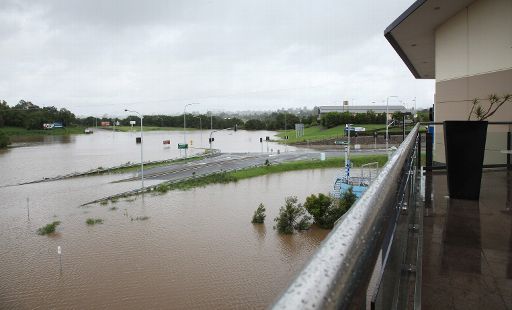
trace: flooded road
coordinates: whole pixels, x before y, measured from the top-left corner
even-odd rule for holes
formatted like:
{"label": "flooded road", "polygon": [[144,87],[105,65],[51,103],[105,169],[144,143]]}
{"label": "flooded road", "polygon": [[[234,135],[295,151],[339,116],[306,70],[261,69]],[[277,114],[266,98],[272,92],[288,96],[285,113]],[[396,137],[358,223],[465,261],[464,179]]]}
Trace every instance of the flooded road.
{"label": "flooded road", "polygon": [[[101,167],[111,167],[129,162],[136,163],[140,162],[140,144],[135,144],[135,139],[140,136],[140,132],[115,132],[99,129],[90,135],[50,136],[30,138],[31,142],[18,143],[8,150],[0,150],[0,170],[2,174],[0,178],[0,185],[14,184],[76,172],[82,172]],[[260,143],[258,138],[267,136],[272,137],[276,132],[264,131],[246,131],[240,130],[236,132],[230,131],[222,131],[213,133],[214,141],[212,147],[223,152],[259,152],[267,150],[267,142]],[[160,160],[184,157],[184,151],[177,150],[177,143],[183,143],[183,131],[150,131],[144,133],[144,161]],[[188,155],[204,153],[204,149],[209,147],[208,140],[210,131],[204,130],[187,131],[187,142],[192,142],[188,151]],[[292,147],[287,147],[272,142],[268,143],[269,150],[277,151],[296,150]],[[171,145],[163,145],[163,140],[171,139]]]}
{"label": "flooded road", "polygon": [[[94,176],[59,181],[0,188],[0,309],[68,308],[95,309],[185,308],[218,309],[249,308],[265,308],[276,298],[307,260],[329,231],[313,227],[308,231],[289,236],[280,235],[271,227],[286,196],[296,195],[302,203],[309,194],[329,191],[337,169],[319,169],[264,176],[224,185],[213,185],[188,191],[172,191],[162,195],[149,194],[104,205],[96,204],[86,207],[79,206],[98,197],[125,191],[137,186],[138,181],[110,184],[121,176],[117,175]],[[20,175],[33,179],[42,172],[56,174],[53,170],[43,165],[47,160],[67,173],[66,167],[75,167],[73,161],[67,162],[65,154],[55,161],[44,157],[34,159],[27,165],[5,153],[0,156],[0,167],[10,169],[10,174],[2,174],[2,182],[11,184]],[[76,153],[85,163],[76,170],[85,170],[88,152],[115,164],[127,159],[117,155],[116,148],[103,141],[108,156],[101,153],[101,148],[83,146],[80,135],[71,147],[67,144],[46,144],[10,149],[7,154],[33,148],[48,156],[62,152],[69,155]],[[264,225],[252,225],[249,220],[260,202],[267,207],[267,217]],[[37,229],[56,220],[63,222],[53,236],[38,236]],[[234,151],[253,145],[247,140],[255,138],[259,147],[258,133],[250,136],[239,134],[239,146],[225,149]],[[101,218],[105,223],[89,226],[84,222],[89,218]],[[160,145],[155,147],[155,157],[166,156]],[[60,271],[57,245],[62,247],[62,272]],[[27,167],[43,167],[36,172],[26,171]],[[114,139],[131,141],[130,133],[125,133],[126,137]],[[162,137],[155,133],[154,141],[159,141]],[[19,165],[17,170],[10,166]]]}

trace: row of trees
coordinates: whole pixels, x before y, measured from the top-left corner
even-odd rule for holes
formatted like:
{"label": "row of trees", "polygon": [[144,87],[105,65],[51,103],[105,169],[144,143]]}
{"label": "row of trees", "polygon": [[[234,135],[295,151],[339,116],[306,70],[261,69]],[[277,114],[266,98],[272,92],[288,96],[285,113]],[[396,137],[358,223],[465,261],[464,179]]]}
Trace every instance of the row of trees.
{"label": "row of trees", "polygon": [[353,124],[372,124],[385,123],[386,119],[386,113],[376,113],[372,111],[368,111],[367,113],[358,113],[354,114],[347,112],[340,113],[338,112],[330,112],[322,115],[320,122],[323,127],[330,128],[350,123]]}
{"label": "row of trees", "polygon": [[[290,130],[295,128],[296,123],[304,122],[308,124],[312,121],[313,116],[304,117],[300,118],[296,115],[284,112],[263,114],[256,118],[252,118],[247,120],[237,117],[227,117],[204,114],[195,115],[191,114],[186,114],[186,126],[189,128],[204,128],[223,129],[237,126],[239,129],[254,130],[277,130],[286,129]],[[174,116],[168,115],[144,115],[144,125],[148,126],[165,127],[183,127],[184,120],[183,115],[178,115]],[[128,126],[132,120],[139,123],[139,117],[134,115],[121,119],[109,118],[105,117],[97,120],[93,117],[89,117],[82,119],[78,119],[77,123],[84,126],[93,126],[102,121],[108,121],[110,122],[119,121],[121,125]]]}
{"label": "row of trees", "polygon": [[65,126],[76,123],[76,119],[75,115],[65,108],[58,109],[52,106],[48,107],[40,107],[29,101],[20,100],[19,103],[11,107],[4,100],[0,100],[0,127],[8,126],[25,128],[26,129],[42,129],[44,123],[57,122],[62,122]]}
{"label": "row of trees", "polygon": [[[10,107],[6,101],[0,100],[0,128],[6,126],[19,127],[27,129],[42,129],[44,123],[62,122],[64,126],[80,125],[85,127],[98,125],[102,122],[106,121],[110,122],[119,121],[121,125],[129,126],[131,121],[139,122],[139,116],[132,115],[122,119],[114,118],[105,116],[101,118],[92,117],[78,118],[71,112],[64,108],[58,109],[52,106],[46,107],[40,107],[29,101],[20,100],[18,104]],[[254,130],[268,130],[293,129],[295,123],[303,122],[308,124],[314,119],[312,115],[299,117],[293,114],[285,112],[273,112],[259,115],[247,120],[238,117],[212,116],[208,114],[195,115],[191,114],[186,115],[186,125],[190,128],[205,128],[222,129],[236,126],[241,129]],[[144,123],[147,126],[166,127],[183,127],[184,120],[183,115],[144,115]]]}

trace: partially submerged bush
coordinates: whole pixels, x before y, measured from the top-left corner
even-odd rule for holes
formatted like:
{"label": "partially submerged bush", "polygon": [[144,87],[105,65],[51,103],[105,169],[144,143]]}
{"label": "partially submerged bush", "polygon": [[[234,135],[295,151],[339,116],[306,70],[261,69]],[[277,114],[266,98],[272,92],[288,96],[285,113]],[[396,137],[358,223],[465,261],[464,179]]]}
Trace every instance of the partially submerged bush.
{"label": "partially submerged bush", "polygon": [[333,220],[333,213],[337,213],[335,209],[334,203],[334,199],[330,196],[325,195],[321,193],[317,196],[313,194],[306,198],[304,205],[305,209],[312,215],[316,224],[323,228],[332,228],[333,224],[336,219]]}
{"label": "partially submerged bush", "polygon": [[150,218],[147,216],[138,216],[135,218],[131,217],[131,221],[142,221],[147,220]]}
{"label": "partially submerged bush", "polygon": [[266,217],[265,212],[266,210],[263,204],[261,202],[260,204],[254,213],[252,220],[252,223],[260,223],[258,224],[264,223],[265,217]]}
{"label": "partially submerged bush", "polygon": [[86,220],[86,224],[89,225],[102,224],[103,222],[103,220],[99,218],[93,219],[95,218],[89,218]]}
{"label": "partially submerged bush", "polygon": [[342,196],[339,200],[321,193],[316,196],[314,194],[306,198],[304,206],[308,212],[312,215],[316,224],[322,228],[329,229],[333,228],[335,222],[348,211],[357,198],[357,197],[353,192],[351,186]]}
{"label": "partially submerged bush", "polygon": [[165,184],[161,184],[157,186],[156,185],[155,191],[159,193],[165,193],[169,191],[169,187]]}
{"label": "partially submerged bush", "polygon": [[279,209],[279,216],[274,219],[276,225],[273,229],[277,229],[279,233],[288,234],[293,234],[294,230],[304,230],[309,228],[310,224],[309,220],[311,219],[307,214],[306,216],[306,211],[302,204],[297,204],[297,196],[290,196],[285,198],[285,205]]}
{"label": "partially submerged bush", "polygon": [[56,228],[61,222],[59,221],[53,221],[55,222],[46,225],[46,226],[39,228],[37,232],[39,235],[43,235],[50,234],[54,232],[55,232]]}

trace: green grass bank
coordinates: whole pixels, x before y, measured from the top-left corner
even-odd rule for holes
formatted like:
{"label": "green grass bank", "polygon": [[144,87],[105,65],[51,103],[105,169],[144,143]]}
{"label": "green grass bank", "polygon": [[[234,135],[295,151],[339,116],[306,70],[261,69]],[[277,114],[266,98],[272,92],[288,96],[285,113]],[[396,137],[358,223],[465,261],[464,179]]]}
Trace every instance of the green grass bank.
{"label": "green grass bank", "polygon": [[[324,140],[329,139],[340,139],[345,137],[344,132],[344,126],[339,126],[327,129],[318,124],[318,126],[314,126],[304,129],[304,136],[296,138],[295,130],[288,130],[286,133],[284,130],[280,130],[277,136],[283,139],[285,135],[289,136],[289,140],[279,140],[280,143],[293,144],[299,142]],[[385,124],[354,124],[353,127],[364,127],[367,132],[371,133],[376,132],[379,134],[384,134],[386,130]],[[391,127],[388,129],[391,134],[400,134],[402,131],[402,127]],[[410,131],[414,126],[406,126],[406,132]],[[419,132],[423,132],[426,130],[422,127]]]}
{"label": "green grass bank", "polygon": [[[173,183],[164,183],[159,185],[155,188],[155,192],[164,193],[171,190],[187,190],[198,187],[203,187],[212,184],[223,184],[231,182],[236,182],[244,179],[276,173],[301,170],[324,168],[341,168],[345,162],[343,157],[328,158],[324,161],[316,160],[309,160],[290,162],[259,167],[250,168],[231,172],[216,173],[205,176],[197,177],[182,181]],[[387,160],[386,155],[365,155],[363,156],[352,156],[351,159],[355,167],[359,167],[364,164],[374,162],[378,162],[381,168]]]}

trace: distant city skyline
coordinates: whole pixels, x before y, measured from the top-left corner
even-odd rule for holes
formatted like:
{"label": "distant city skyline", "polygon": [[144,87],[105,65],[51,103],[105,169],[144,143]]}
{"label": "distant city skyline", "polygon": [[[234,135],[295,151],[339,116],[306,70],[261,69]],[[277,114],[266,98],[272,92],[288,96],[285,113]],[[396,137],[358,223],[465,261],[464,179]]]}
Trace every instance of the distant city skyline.
{"label": "distant city skyline", "polygon": [[78,115],[126,115],[125,108],[148,114],[181,114],[185,104],[195,102],[202,103],[190,109],[202,113],[209,111],[259,111],[341,104],[346,99],[353,105],[381,105],[388,96],[399,96],[390,100],[390,104],[402,104],[409,108],[416,102],[418,108],[427,108],[433,103],[434,81],[415,79],[384,38],[382,31],[396,16],[411,4],[411,0],[382,2],[368,1],[304,1],[256,2],[224,1],[220,2],[198,1],[154,1],[142,6],[134,0],[120,2],[112,1],[6,1],[0,5],[0,63],[3,73],[0,79],[0,98],[12,105],[23,99],[38,105],[69,109]]}

